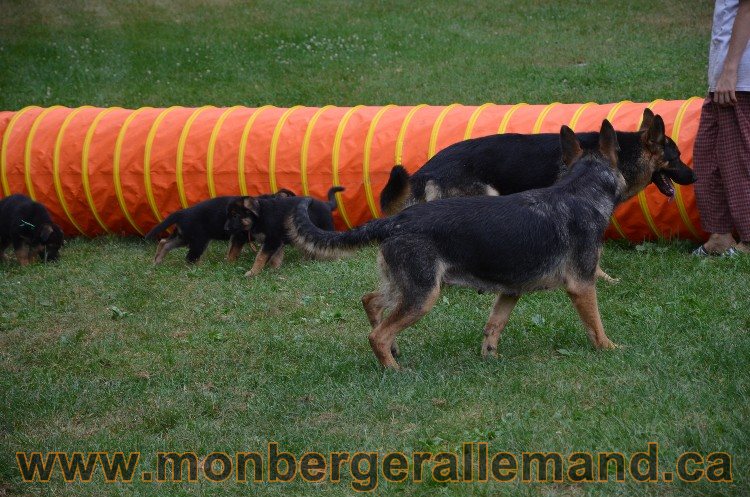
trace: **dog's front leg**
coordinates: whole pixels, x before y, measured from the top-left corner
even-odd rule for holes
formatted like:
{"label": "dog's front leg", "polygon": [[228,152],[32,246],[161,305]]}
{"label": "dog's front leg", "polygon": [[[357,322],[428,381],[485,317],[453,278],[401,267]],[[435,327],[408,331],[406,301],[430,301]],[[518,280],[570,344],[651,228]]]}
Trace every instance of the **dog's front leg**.
{"label": "dog's front leg", "polygon": [[615,284],[621,281],[617,278],[614,278],[609,275],[603,271],[599,263],[600,263],[603,247],[600,246],[598,252],[598,257],[595,275],[596,277],[604,280],[611,284]]}
{"label": "dog's front leg", "polygon": [[10,243],[4,240],[3,240],[1,241],[0,242],[0,262],[4,262],[8,259],[5,253]]}
{"label": "dog's front leg", "polygon": [[284,258],[284,247],[283,245],[277,249],[270,258],[269,263],[272,268],[277,269],[281,266]]}
{"label": "dog's front leg", "polygon": [[29,253],[29,247],[26,243],[21,243],[14,246],[15,255],[17,260],[21,266],[25,266],[29,264],[30,260]]}
{"label": "dog's front leg", "polygon": [[243,237],[239,235],[233,234],[230,238],[230,245],[226,257],[227,261],[232,262],[236,261],[240,254],[244,246],[247,241],[247,236]]}
{"label": "dog's front leg", "polygon": [[497,357],[497,349],[499,338],[509,319],[511,313],[520,297],[519,295],[511,295],[499,293],[495,301],[492,310],[484,329],[484,340],[482,346],[482,358]]}
{"label": "dog's front leg", "polygon": [[615,284],[619,282],[619,278],[614,278],[612,277],[602,270],[602,268],[597,264],[595,276],[606,281],[611,284]]}
{"label": "dog's front leg", "polygon": [[595,282],[570,285],[566,290],[583,323],[587,333],[590,343],[597,349],[613,349],[617,347],[606,335],[602,324],[598,306]]}
{"label": "dog's front leg", "polygon": [[261,248],[257,254],[251,269],[245,273],[245,277],[253,277],[258,275],[262,271],[272,254],[272,252],[268,250],[264,244]]}

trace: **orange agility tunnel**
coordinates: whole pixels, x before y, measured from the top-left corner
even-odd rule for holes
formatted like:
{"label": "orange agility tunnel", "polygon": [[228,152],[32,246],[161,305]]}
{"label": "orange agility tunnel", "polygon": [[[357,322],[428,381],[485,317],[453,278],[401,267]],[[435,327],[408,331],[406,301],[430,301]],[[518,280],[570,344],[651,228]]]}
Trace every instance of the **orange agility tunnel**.
{"label": "orange agility tunnel", "polygon": [[[178,107],[137,109],[80,107],[27,107],[15,112],[0,112],[0,173],[2,196],[23,192],[46,206],[68,235],[96,236],[101,234],[142,235],[170,212],[218,195],[254,195],[285,189],[323,199],[330,186],[343,185],[347,190],[340,194],[336,220],[338,229],[355,226],[380,215],[379,195],[394,164],[402,164],[412,173],[442,148],[464,139],[505,132],[522,133],[558,132],[563,123],[578,131],[597,131],[605,117],[620,131],[637,131],[645,106],[662,116],[671,137],[678,143],[684,162],[691,165],[702,100],[696,97],[682,101],[670,101],[534,105],[524,104],[508,105],[388,106],[255,108]],[[675,185],[676,195],[671,202],[651,184],[644,192],[617,208],[606,236],[639,242],[645,239],[666,238],[703,239],[692,187]]]}

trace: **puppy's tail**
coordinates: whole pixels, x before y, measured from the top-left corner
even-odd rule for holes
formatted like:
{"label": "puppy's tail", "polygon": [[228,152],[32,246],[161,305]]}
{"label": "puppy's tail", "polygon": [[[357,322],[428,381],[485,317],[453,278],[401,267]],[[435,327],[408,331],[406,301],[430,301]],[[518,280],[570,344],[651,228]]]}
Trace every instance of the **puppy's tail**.
{"label": "puppy's tail", "polygon": [[169,227],[174,224],[178,221],[180,217],[181,211],[176,211],[167,216],[164,220],[149,231],[144,237],[147,240],[152,240],[156,238],[156,236],[160,234]]}
{"label": "puppy's tail", "polygon": [[345,190],[345,188],[341,186],[336,186],[329,189],[327,194],[328,200],[328,205],[331,211],[337,210],[337,204],[336,193],[341,192]]}
{"label": "puppy's tail", "polygon": [[410,181],[410,177],[405,168],[401,165],[397,165],[392,168],[389,179],[387,183],[381,192],[380,199],[381,210],[387,215],[392,215],[402,210],[407,199],[411,192]]}
{"label": "puppy's tail", "polygon": [[326,231],[319,228],[311,221],[308,209],[312,199],[307,199],[299,203],[292,215],[287,219],[287,230],[296,247],[317,258],[334,258],[374,242],[379,242],[388,237],[392,222],[389,218],[373,220],[361,226],[345,232]]}

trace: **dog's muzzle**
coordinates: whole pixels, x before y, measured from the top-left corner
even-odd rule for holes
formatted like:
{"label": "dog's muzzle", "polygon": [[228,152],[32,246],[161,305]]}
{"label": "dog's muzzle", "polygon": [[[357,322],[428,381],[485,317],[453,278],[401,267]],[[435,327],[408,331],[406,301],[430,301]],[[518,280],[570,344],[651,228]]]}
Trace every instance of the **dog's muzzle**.
{"label": "dog's muzzle", "polygon": [[654,172],[652,176],[652,182],[656,185],[660,192],[666,196],[670,197],[674,196],[675,192],[673,181],[681,185],[689,185],[694,183],[697,179],[695,172],[678,159],[669,163],[668,167],[660,169]]}

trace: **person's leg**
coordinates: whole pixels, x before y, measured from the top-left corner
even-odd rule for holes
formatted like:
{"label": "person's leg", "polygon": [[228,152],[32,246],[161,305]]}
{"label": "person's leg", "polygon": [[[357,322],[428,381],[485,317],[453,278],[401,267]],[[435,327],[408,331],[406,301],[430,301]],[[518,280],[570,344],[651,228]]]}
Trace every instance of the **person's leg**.
{"label": "person's leg", "polygon": [[750,92],[737,92],[737,104],[727,109],[732,111],[720,114],[719,125],[720,130],[728,129],[727,135],[731,137],[724,148],[718,152],[720,158],[719,163],[725,191],[733,226],[741,241],[737,248],[743,251],[750,251]]}
{"label": "person's leg", "polygon": [[707,253],[722,253],[735,244],[732,234],[732,221],[722,179],[719,153],[728,137],[721,132],[719,122],[719,113],[724,110],[707,98],[702,107],[699,127],[694,146],[694,169],[698,179],[695,185],[695,195],[703,229],[710,233],[710,238],[703,246]]}

